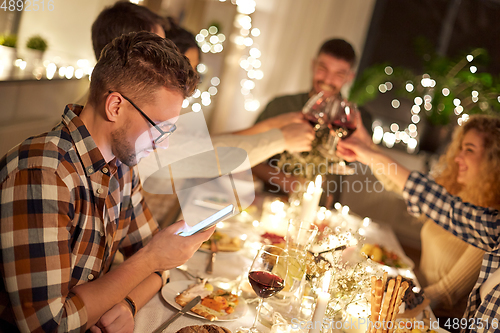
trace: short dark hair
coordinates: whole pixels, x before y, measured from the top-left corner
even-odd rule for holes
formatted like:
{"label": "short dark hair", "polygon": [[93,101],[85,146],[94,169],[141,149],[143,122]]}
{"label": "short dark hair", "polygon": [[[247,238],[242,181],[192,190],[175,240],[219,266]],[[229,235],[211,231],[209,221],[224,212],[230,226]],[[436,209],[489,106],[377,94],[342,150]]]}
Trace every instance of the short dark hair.
{"label": "short dark hair", "polygon": [[96,107],[100,105],[109,91],[117,91],[137,101],[148,103],[152,101],[154,92],[161,87],[180,92],[185,97],[192,94],[199,80],[198,74],[194,71],[187,58],[179,52],[175,45],[170,41],[150,32],[141,31],[121,35],[105,46],[98,61],[93,70],[90,85],[90,93],[88,103]]}
{"label": "short dark hair", "polygon": [[327,54],[336,58],[341,59],[346,61],[353,67],[356,62],[356,55],[354,50],[351,44],[344,40],[336,38],[337,39],[330,39],[323,43],[318,52],[318,55],[322,53]]}
{"label": "short dark hair", "polygon": [[112,6],[105,9],[98,15],[92,26],[92,43],[97,61],[103,48],[115,38],[124,34],[131,32],[145,31],[152,32],[156,25],[166,26],[166,22],[162,17],[154,13],[145,7],[137,5],[128,1],[119,1]]}
{"label": "short dark hair", "polygon": [[197,48],[201,55],[200,49],[194,35],[189,31],[183,28],[175,22],[172,17],[167,17],[168,27],[169,28],[165,28],[165,32],[166,38],[170,39],[179,49],[181,53],[186,54],[187,50],[193,48]]}

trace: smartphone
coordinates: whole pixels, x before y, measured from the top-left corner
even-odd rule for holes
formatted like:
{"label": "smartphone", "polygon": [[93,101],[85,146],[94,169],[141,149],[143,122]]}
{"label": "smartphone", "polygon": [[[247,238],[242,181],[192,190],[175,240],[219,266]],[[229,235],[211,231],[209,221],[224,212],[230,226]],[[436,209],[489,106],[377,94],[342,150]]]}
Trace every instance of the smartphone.
{"label": "smartphone", "polygon": [[235,210],[234,205],[231,204],[222,209],[204,220],[198,223],[189,230],[180,232],[178,235],[183,236],[190,236],[202,231],[206,230],[217,223],[233,215]]}

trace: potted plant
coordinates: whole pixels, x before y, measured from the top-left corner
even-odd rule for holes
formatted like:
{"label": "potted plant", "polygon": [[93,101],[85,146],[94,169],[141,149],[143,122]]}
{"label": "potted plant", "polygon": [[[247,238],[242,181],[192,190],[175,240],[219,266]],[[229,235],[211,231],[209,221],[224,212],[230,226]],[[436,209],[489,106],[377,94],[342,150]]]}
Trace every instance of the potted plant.
{"label": "potted plant", "polygon": [[29,38],[26,45],[28,49],[37,50],[43,52],[41,53],[45,52],[48,46],[46,40],[40,36],[38,35],[36,35]]}
{"label": "potted plant", "polygon": [[27,41],[26,45],[27,49],[25,53],[25,59],[27,63],[27,67],[28,67],[30,71],[42,65],[43,54],[46,50],[48,46],[46,40],[39,35],[31,36]]}
{"label": "potted plant", "polygon": [[4,79],[9,77],[13,68],[13,64],[16,58],[16,51],[17,35],[0,35],[0,79]]}

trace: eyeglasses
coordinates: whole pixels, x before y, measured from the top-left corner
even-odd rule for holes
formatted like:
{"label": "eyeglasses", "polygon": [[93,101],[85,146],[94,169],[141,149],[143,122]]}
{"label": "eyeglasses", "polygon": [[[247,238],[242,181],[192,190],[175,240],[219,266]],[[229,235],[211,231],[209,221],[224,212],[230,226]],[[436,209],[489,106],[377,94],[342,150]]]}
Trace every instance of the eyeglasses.
{"label": "eyeglasses", "polygon": [[[164,141],[167,138],[176,130],[176,125],[172,124],[167,121],[157,124],[150,118],[131,100],[127,97],[120,93],[120,95],[132,105],[136,110],[140,112],[143,117],[158,131],[158,135],[153,135],[153,144],[157,145]],[[109,95],[110,94],[116,91],[109,91]]]}

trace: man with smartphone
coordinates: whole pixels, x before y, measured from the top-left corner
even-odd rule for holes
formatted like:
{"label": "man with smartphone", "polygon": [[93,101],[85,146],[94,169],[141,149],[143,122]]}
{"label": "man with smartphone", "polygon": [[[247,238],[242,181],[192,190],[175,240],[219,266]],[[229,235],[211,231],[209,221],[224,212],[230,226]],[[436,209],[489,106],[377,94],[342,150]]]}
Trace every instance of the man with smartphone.
{"label": "man with smartphone", "polygon": [[[28,139],[12,149],[0,161],[1,270],[3,283],[0,289],[0,331],[84,331],[88,329],[93,332],[133,331],[133,316],[166,282],[162,272],[180,265],[187,261],[205,240],[211,236],[213,228],[189,237],[176,235],[186,227],[180,222],[160,231],[142,198],[140,181],[133,166],[153,149],[168,146],[168,137],[176,128],[175,124],[184,98],[192,93],[198,82],[198,77],[185,57],[177,51],[173,43],[150,32],[139,32],[121,36],[105,47],[92,75],[89,100],[86,106],[67,105],[60,124],[51,131]],[[108,271],[118,250],[128,259],[116,269]]]}

